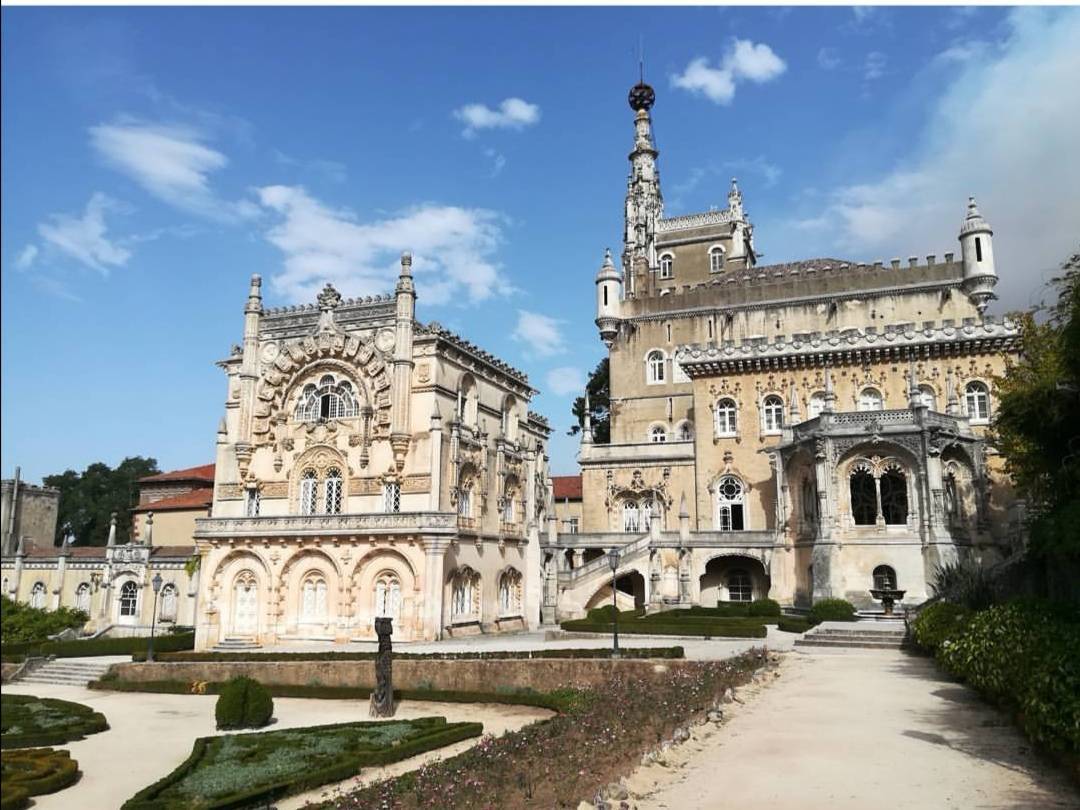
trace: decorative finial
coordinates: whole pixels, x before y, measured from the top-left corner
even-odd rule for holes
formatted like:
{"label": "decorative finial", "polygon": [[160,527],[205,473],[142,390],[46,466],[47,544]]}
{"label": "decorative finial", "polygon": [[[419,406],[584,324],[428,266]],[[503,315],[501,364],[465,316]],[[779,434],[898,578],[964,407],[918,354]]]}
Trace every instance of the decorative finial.
{"label": "decorative finial", "polygon": [[629,92],[628,101],[630,106],[635,112],[644,111],[649,111],[653,106],[655,102],[655,92],[651,86],[642,81],[631,88]]}
{"label": "decorative finial", "polygon": [[400,263],[401,267],[401,272],[399,273],[403,276],[407,276],[411,275],[412,256],[409,251],[404,251],[401,255]]}
{"label": "decorative finial", "polygon": [[609,247],[605,248],[605,252],[603,264],[603,267],[614,267],[614,265],[611,248]]}
{"label": "decorative finial", "polygon": [[108,534],[107,545],[110,546],[115,546],[116,542],[117,524],[117,513],[113,511],[110,518],[110,525]]}

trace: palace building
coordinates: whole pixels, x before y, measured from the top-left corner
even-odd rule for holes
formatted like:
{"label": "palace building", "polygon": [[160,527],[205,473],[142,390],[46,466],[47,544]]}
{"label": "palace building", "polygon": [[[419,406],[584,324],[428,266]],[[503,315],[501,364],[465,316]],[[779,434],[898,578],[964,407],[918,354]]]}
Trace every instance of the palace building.
{"label": "palace building", "polygon": [[263,310],[260,278],[253,275],[244,316],[243,342],[220,364],[226,376],[225,414],[218,431],[213,516],[197,521],[194,534],[201,558],[197,649],[313,639],[339,641],[374,638],[375,617],[394,617],[394,639],[415,640],[537,627],[541,600],[539,533],[550,498],[546,459],[547,422],[527,409],[534,392],[524,374],[435,323],[423,325],[414,320],[415,292],[410,256],[405,254],[394,294],[346,301],[328,284],[315,304]]}
{"label": "palace building", "polygon": [[582,513],[575,533],[549,522],[545,546],[545,607],[564,619],[610,599],[612,576],[604,551],[619,548],[618,597],[625,606],[702,605],[770,597],[790,606],[807,606],[817,599],[842,596],[865,610],[874,607],[869,589],[887,584],[906,591],[905,602],[925,600],[934,567],[961,557],[994,560],[1007,542],[1010,490],[986,431],[995,406],[994,379],[1018,345],[1019,325],[985,314],[997,280],[991,229],[972,198],[959,225],[959,253],[868,263],[836,258],[817,258],[772,265],[759,264],[754,231],[738,184],[732,181],[725,209],[666,218],[651,123],[654,91],[642,82],[629,92],[634,124],[620,269],[608,251],[596,277],[596,324],[610,360],[611,441],[598,445],[587,422],[581,438]]}

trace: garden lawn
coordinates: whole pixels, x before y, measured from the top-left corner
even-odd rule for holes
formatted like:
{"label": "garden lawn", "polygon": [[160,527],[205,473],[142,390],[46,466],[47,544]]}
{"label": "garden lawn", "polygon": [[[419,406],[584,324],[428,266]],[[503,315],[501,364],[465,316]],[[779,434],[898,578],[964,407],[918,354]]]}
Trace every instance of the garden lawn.
{"label": "garden lawn", "polygon": [[126,810],[234,807],[260,805],[357,774],[361,767],[383,765],[482,734],[482,723],[447,723],[441,716],[407,720],[347,723],[247,734],[235,734],[197,739],[190,757],[168,776],[136,794],[122,806]]}
{"label": "garden lawn", "polygon": [[53,745],[81,739],[86,735],[108,730],[108,724],[104,716],[87,706],[77,703],[55,699],[5,693],[0,696],[0,710],[2,717],[0,724],[0,748],[9,749]]}

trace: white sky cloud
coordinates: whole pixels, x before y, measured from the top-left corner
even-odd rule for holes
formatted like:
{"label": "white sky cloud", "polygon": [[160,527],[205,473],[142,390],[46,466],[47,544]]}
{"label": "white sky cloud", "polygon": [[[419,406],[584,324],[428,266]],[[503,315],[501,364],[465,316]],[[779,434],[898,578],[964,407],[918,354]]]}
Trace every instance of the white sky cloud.
{"label": "white sky cloud", "polygon": [[47,245],[107,276],[110,268],[124,266],[132,256],[131,252],[108,237],[105,216],[106,211],[118,209],[118,203],[103,193],[97,192],[90,198],[81,217],[64,214],[53,214],[48,222],[39,224],[38,233]]}
{"label": "white sky cloud", "polygon": [[560,326],[563,322],[549,316],[524,310],[518,310],[518,321],[515,329],[511,336],[514,340],[524,344],[527,353],[543,356],[550,356],[562,353],[566,350],[564,339]]}
{"label": "white sky cloud", "polygon": [[926,125],[911,153],[901,157],[895,169],[833,191],[824,208],[803,221],[797,240],[800,255],[829,255],[835,251],[848,258],[868,260],[930,253],[959,252],[958,235],[968,195],[975,194],[982,212],[995,230],[995,256],[999,278],[997,311],[1030,305],[1039,299],[1041,286],[1070,252],[1076,252],[1080,214],[1080,160],[1070,159],[1080,141],[1080,105],[1076,101],[1076,80],[1080,73],[1080,11],[1031,8],[1013,10],[1009,18],[1009,33],[1004,42],[957,65],[936,66],[956,73],[947,89],[925,116]]}
{"label": "white sky cloud", "polygon": [[466,125],[462,134],[466,137],[472,137],[478,130],[489,129],[512,129],[519,130],[539,123],[541,112],[539,106],[515,97],[504,99],[495,110],[481,103],[467,104],[455,110],[452,115]]}
{"label": "white sky cloud", "polygon": [[877,79],[884,75],[887,59],[886,55],[878,51],[873,51],[867,54],[864,64],[863,75],[865,81],[872,81]]}
{"label": "white sky cloud", "polygon": [[91,145],[107,163],[129,177],[151,194],[170,205],[201,216],[227,221],[253,216],[258,211],[250,202],[242,201],[233,203],[219,199],[211,189],[209,179],[211,174],[227,166],[228,160],[224,154],[205,145],[201,134],[194,128],[154,124],[132,120],[124,120],[113,124],[101,124],[90,128]]}
{"label": "white sky cloud", "polygon": [[568,366],[553,368],[546,373],[546,382],[548,391],[558,396],[564,396],[584,391],[585,385],[585,379],[582,370],[575,367]]}
{"label": "white sky cloud", "polygon": [[840,66],[842,61],[835,49],[827,47],[823,47],[818,50],[817,59],[818,65],[825,70],[832,70]]}
{"label": "white sky cloud", "polygon": [[273,286],[293,301],[311,301],[325,282],[332,282],[346,296],[371,295],[390,291],[396,281],[400,252],[407,250],[413,253],[413,272],[424,277],[420,290],[426,303],[445,303],[462,297],[473,303],[513,291],[494,255],[501,240],[502,217],[493,211],[429,204],[419,205],[385,218],[363,222],[351,211],[328,207],[298,186],[268,186],[256,190],[260,204],[278,219],[266,233],[266,239],[284,253],[284,270],[273,278]]}
{"label": "white sky cloud", "polygon": [[26,270],[32,266],[38,255],[39,250],[35,244],[28,244],[18,254],[14,263],[17,270]]}
{"label": "white sky cloud", "polygon": [[703,95],[716,103],[725,105],[730,103],[734,97],[737,84],[743,80],[758,83],[771,81],[781,75],[786,69],[786,64],[769,46],[762,43],[755,44],[749,40],[735,39],[717,66],[710,66],[708,58],[701,57],[693,59],[684,71],[671,77],[672,86]]}

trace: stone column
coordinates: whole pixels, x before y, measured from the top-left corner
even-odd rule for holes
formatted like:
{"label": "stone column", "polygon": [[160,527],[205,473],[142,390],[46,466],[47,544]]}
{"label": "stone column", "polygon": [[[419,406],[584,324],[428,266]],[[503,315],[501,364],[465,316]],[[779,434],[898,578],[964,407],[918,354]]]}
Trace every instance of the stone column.
{"label": "stone column", "polygon": [[521,517],[521,523],[525,533],[523,584],[524,590],[523,596],[526,626],[530,629],[536,629],[540,623],[543,598],[542,584],[543,566],[540,545],[540,527],[538,521],[538,506],[535,488],[537,469],[541,462],[539,450],[534,448],[525,452],[525,480],[519,483],[525,490],[523,505],[526,514]]}
{"label": "stone column", "polygon": [[423,576],[423,591],[424,595],[423,614],[423,636],[425,640],[441,640],[443,630],[443,599],[445,570],[445,553],[449,545],[449,540],[442,537],[424,537],[422,542],[425,553],[425,568]]}
{"label": "stone column", "polygon": [[411,377],[413,366],[413,326],[416,294],[411,273],[412,256],[408,252],[401,255],[401,269],[395,291],[396,308],[395,321],[395,342],[392,365],[391,436],[395,464],[399,472],[404,468],[405,457],[410,443],[409,413],[410,409]]}
{"label": "stone column", "polygon": [[61,547],[58,555],[57,574],[57,581],[54,589],[53,610],[58,609],[62,603],[66,574],[69,551],[65,537],[65,545]]}

